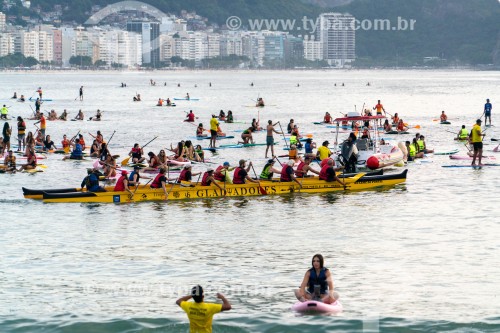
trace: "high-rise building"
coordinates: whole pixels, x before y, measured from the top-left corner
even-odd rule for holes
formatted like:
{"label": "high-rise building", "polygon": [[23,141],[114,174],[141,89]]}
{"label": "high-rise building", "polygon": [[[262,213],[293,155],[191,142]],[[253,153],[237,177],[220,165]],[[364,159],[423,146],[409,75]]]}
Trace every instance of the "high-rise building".
{"label": "high-rise building", "polygon": [[263,32],[264,38],[264,48],[265,52],[263,57],[268,60],[280,60],[284,59],[285,53],[285,45],[286,33],[280,32],[269,32],[265,31],[267,32]]}
{"label": "high-rise building", "polygon": [[229,31],[229,32],[221,36],[220,43],[220,54],[223,56],[227,56],[234,55],[241,56],[243,55],[242,44],[242,35],[238,32]]}
{"label": "high-rise building", "polygon": [[22,49],[22,53],[23,53],[25,57],[32,57],[38,60],[40,54],[39,35],[37,31],[31,31],[27,32],[23,32],[21,35],[22,44],[21,45]]}
{"label": "high-rise building", "polygon": [[39,56],[38,60],[41,62],[50,62],[54,60],[53,51],[53,35],[44,31],[40,31],[38,32],[39,42]]}
{"label": "high-rise building", "polygon": [[4,13],[0,12],[0,32],[6,30],[6,15]]}
{"label": "high-rise building", "polygon": [[160,61],[160,42],[159,38],[160,34],[160,23],[156,22],[137,22],[127,22],[127,31],[137,33],[142,35],[142,63],[147,64],[151,64],[155,67]]}
{"label": "high-rise building", "polygon": [[318,40],[323,44],[323,59],[327,61],[332,66],[342,67],[355,60],[355,33],[354,18],[351,14],[329,13],[324,13],[319,16]]}
{"label": "high-rise building", "polygon": [[6,56],[10,54],[14,53],[14,37],[12,34],[8,33],[3,33],[1,34],[0,35],[0,57]]}
{"label": "high-rise building", "polygon": [[304,57],[306,60],[313,61],[323,60],[323,43],[319,41],[317,41],[313,38],[310,39],[306,36],[303,42],[304,48]]}
{"label": "high-rise building", "polygon": [[99,59],[105,62],[109,67],[113,64],[120,64],[126,67],[133,67],[141,64],[142,58],[142,39],[141,35],[133,32],[118,30],[105,30],[100,32],[99,39]]}

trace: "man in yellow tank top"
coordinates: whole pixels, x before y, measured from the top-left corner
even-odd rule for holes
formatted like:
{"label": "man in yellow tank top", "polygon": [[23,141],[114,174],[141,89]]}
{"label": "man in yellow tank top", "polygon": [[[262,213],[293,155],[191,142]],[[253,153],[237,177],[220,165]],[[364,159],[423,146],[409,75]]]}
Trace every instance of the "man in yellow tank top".
{"label": "man in yellow tank top", "polygon": [[477,119],[475,124],[472,129],[470,134],[469,139],[473,146],[474,150],[472,165],[476,165],[475,160],[476,162],[476,157],[478,157],[478,164],[481,165],[482,154],[483,148],[483,143],[482,141],[485,134],[482,133],[481,128],[481,123],[482,123],[481,119]]}

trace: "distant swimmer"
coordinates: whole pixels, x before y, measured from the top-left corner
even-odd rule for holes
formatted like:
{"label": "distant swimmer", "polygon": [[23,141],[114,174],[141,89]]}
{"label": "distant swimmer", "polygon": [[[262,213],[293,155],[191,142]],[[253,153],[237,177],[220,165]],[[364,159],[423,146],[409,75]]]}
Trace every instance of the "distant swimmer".
{"label": "distant swimmer", "polygon": [[197,84],[195,84],[194,87],[197,88]]}
{"label": "distant swimmer", "polygon": [[301,84],[297,83],[297,87],[300,87],[300,85]]}
{"label": "distant swimmer", "polygon": [[254,85],[253,81],[250,85],[251,86],[253,87]]}
{"label": "distant swimmer", "polygon": [[125,82],[124,84],[122,81],[121,86],[122,88],[127,86]]}
{"label": "distant swimmer", "polygon": [[367,82],[366,86],[370,86],[370,82]]}
{"label": "distant swimmer", "polygon": [[212,87],[212,83],[210,81],[209,83],[209,87]]}
{"label": "distant swimmer", "polygon": [[140,94],[137,94],[137,95],[133,97],[133,101],[141,101],[141,97]]}
{"label": "distant swimmer", "polygon": [[13,99],[17,99],[18,97],[17,96],[17,92],[14,92],[13,97],[10,98]]}
{"label": "distant swimmer", "polygon": [[178,82],[177,87],[181,87],[181,84],[179,83]]}

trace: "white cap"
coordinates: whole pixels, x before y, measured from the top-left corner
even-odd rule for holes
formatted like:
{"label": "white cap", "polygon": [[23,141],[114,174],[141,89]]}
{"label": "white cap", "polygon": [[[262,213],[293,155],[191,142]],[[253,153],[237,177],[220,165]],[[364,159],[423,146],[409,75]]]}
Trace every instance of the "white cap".
{"label": "white cap", "polygon": [[295,162],[294,160],[290,160],[286,163],[290,166],[292,166],[296,163]]}

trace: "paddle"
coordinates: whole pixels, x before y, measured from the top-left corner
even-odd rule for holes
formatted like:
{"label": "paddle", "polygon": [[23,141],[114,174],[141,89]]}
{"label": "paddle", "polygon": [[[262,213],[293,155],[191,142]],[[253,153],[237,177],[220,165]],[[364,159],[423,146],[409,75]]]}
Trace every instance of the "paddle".
{"label": "paddle", "polygon": [[107,146],[109,147],[109,143],[113,137],[116,132],[116,130],[115,130],[107,142]]}
{"label": "paddle", "polygon": [[179,180],[180,174],[179,175],[175,181],[176,182],[172,183],[172,185],[168,192],[167,191],[165,200],[168,200],[168,197],[170,193],[173,189],[173,188],[175,185]]}
{"label": "paddle", "polygon": [[[130,155],[129,157],[125,158],[121,163],[122,166],[126,166],[128,163],[131,157]],[[142,146],[142,150],[143,149],[153,141],[157,138],[159,137],[157,136],[155,137],[147,143],[146,144]]]}
{"label": "paddle", "polygon": [[281,132],[287,148],[289,148],[287,140],[286,140],[284,132],[281,125],[280,121],[278,121],[278,123],[280,127]]}
{"label": "paddle", "polygon": [[251,167],[257,180],[257,182],[259,186],[260,193],[263,195],[267,195],[267,191],[262,187],[260,181],[258,179],[257,175],[253,166],[253,165],[252,163]]}
{"label": "paddle", "polygon": [[467,143],[464,143],[464,145],[470,153],[472,153],[471,149],[468,147]]}

